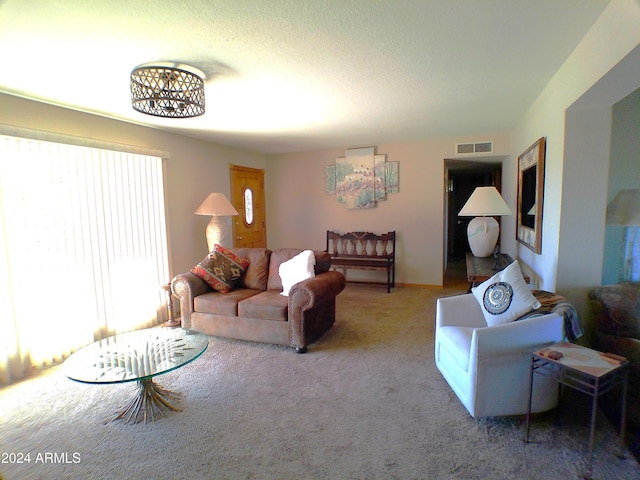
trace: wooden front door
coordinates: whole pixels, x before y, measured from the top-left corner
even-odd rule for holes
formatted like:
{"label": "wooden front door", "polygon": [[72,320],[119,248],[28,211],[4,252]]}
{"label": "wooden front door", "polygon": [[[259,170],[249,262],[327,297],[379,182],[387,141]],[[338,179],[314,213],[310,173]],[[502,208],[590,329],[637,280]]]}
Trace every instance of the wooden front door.
{"label": "wooden front door", "polygon": [[240,215],[233,217],[233,247],[261,247],[266,248],[266,223],[264,181],[264,170],[234,165],[230,165],[230,178],[231,202]]}

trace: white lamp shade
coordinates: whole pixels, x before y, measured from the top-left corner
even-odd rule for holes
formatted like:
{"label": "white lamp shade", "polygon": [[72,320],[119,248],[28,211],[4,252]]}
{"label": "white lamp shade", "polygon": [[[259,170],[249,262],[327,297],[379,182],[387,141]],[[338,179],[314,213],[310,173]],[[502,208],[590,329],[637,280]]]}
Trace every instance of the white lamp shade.
{"label": "white lamp shade", "polygon": [[240,215],[223,193],[210,193],[208,196],[197,209],[194,213],[198,215],[223,216],[231,216]]}
{"label": "white lamp shade", "polygon": [[624,189],[617,194],[607,207],[606,218],[606,224],[610,225],[629,226],[640,226],[640,189]]}
{"label": "white lamp shade", "polygon": [[459,216],[496,216],[511,215],[512,213],[510,209],[496,188],[492,186],[486,186],[476,188],[459,213]]}

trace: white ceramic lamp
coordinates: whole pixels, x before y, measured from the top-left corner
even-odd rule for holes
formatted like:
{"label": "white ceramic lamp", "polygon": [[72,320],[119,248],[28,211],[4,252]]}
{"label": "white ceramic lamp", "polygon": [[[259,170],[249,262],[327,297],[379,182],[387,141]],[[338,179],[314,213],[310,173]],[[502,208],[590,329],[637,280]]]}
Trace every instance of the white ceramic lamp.
{"label": "white ceramic lamp", "polygon": [[206,235],[208,248],[210,253],[214,249],[215,243],[226,248],[231,248],[233,244],[228,222],[225,217],[239,215],[239,214],[223,193],[211,193],[198,208],[194,213],[198,215],[210,215],[211,219],[206,229]]}
{"label": "white ceramic lamp", "polygon": [[499,236],[499,225],[494,216],[512,215],[512,213],[508,206],[495,187],[489,186],[487,187],[477,187],[465,204],[459,213],[459,216],[475,216],[468,225],[467,232],[469,244],[473,255],[477,257],[489,257],[493,252]]}

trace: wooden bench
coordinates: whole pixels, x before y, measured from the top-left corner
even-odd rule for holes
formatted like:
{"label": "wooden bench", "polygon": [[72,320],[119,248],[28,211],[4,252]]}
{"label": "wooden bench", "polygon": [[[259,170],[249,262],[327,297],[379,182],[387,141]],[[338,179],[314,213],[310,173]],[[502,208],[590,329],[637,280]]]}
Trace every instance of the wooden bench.
{"label": "wooden bench", "polygon": [[341,268],[343,272],[347,269],[382,270],[387,270],[387,292],[390,293],[392,287],[395,287],[395,231],[379,235],[369,232],[351,232],[342,234],[332,231],[327,231],[326,244],[326,251],[331,254],[332,268],[336,269]]}

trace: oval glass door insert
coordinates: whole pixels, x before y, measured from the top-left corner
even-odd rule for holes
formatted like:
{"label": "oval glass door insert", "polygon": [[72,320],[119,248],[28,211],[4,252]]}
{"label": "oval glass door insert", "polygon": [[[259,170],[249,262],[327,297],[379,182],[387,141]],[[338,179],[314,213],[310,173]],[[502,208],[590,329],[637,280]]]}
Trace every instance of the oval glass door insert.
{"label": "oval glass door insert", "polygon": [[244,220],[247,225],[251,225],[254,220],[253,197],[253,193],[250,187],[244,190]]}

